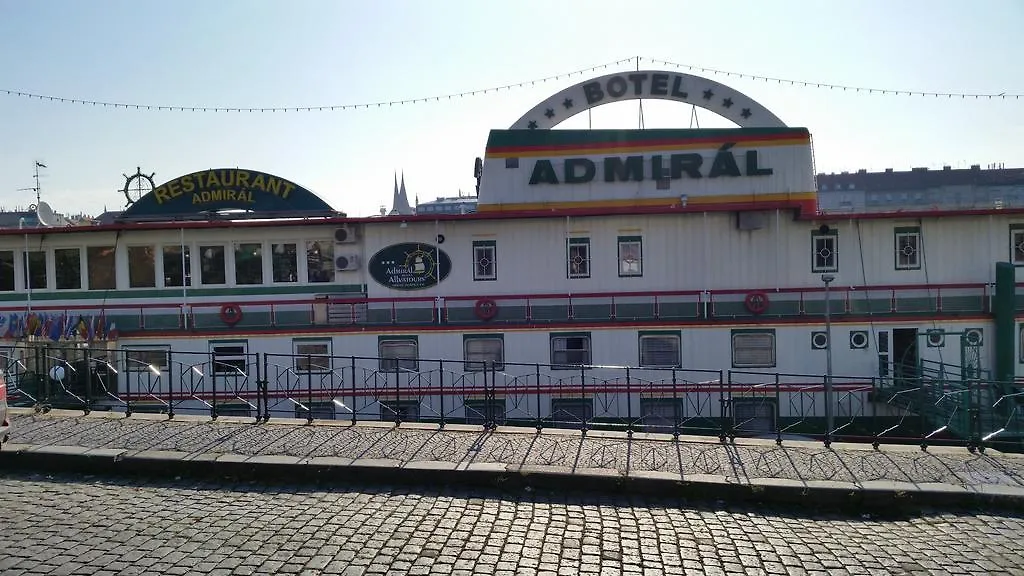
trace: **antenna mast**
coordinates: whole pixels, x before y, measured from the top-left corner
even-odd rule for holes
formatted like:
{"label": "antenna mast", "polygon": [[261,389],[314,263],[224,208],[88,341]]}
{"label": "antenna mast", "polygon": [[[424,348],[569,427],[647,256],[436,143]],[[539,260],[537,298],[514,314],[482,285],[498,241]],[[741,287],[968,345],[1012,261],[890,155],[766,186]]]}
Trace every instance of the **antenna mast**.
{"label": "antenna mast", "polygon": [[38,161],[35,161],[34,174],[34,179],[35,185],[34,187],[18,189],[18,191],[34,191],[36,194],[36,205],[40,204],[41,197],[41,193],[39,168],[46,168],[47,166]]}

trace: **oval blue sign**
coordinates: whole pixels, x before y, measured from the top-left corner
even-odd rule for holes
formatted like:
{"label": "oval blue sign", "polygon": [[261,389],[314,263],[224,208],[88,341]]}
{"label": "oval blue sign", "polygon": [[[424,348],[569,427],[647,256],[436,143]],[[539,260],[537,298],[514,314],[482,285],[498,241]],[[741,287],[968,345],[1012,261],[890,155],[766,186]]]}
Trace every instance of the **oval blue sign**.
{"label": "oval blue sign", "polygon": [[447,277],[451,269],[451,261],[448,255],[435,246],[423,243],[402,243],[385,247],[374,254],[368,262],[368,270],[371,277],[380,284],[396,290],[416,290],[428,288],[436,285]]}

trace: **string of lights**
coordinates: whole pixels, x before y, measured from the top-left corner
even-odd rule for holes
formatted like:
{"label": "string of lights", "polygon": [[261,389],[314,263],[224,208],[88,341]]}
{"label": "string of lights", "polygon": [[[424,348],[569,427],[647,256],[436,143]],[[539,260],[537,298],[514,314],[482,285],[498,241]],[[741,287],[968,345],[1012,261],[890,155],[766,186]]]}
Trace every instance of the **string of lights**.
{"label": "string of lights", "polygon": [[642,60],[659,65],[673,67],[677,69],[744,79],[764,81],[794,86],[820,88],[872,94],[906,96],[987,99],[1020,99],[1024,94],[1008,93],[1003,92],[998,94],[958,92],[933,92],[844,85],[779,78],[722,70],[643,57]]}
{"label": "string of lights", "polygon": [[625,64],[639,64],[645,61],[656,65],[694,72],[776,83],[784,85],[883,95],[956,98],[967,99],[1020,99],[1024,94],[1010,93],[933,92],[845,85],[780,78],[723,70],[638,56],[634,56],[565,73],[506,85],[454,93],[417,98],[364,103],[311,106],[264,107],[227,107],[164,105],[112,102],[38,94],[19,90],[0,88],[1,95],[70,104],[142,110],[188,112],[314,112],[364,109],[416,104],[476,96],[527,87],[542,83],[561,80]]}
{"label": "string of lights", "polygon": [[414,104],[468,97],[532,86],[541,83],[560,80],[636,61],[636,56],[551,76],[500,86],[455,93],[408,99],[366,103],[311,106],[262,107],[165,106],[148,104],[110,102],[37,94],[23,91],[0,88],[0,93],[10,96],[38,99],[53,102],[128,109],[189,112],[305,112],[365,109]]}

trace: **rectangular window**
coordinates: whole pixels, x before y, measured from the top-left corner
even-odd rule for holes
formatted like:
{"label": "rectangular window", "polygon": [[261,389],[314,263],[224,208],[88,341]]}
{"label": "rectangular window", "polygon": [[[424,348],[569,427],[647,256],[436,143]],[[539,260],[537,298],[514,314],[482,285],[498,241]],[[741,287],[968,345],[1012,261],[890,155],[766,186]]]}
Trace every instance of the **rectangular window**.
{"label": "rectangular window", "polygon": [[[25,277],[25,284],[32,289],[47,289],[46,253],[43,251],[33,251],[24,253]],[[80,260],[78,265],[80,270]]]}
{"label": "rectangular window", "polygon": [[418,371],[418,340],[414,337],[391,337],[387,338],[381,337],[378,342],[379,362],[379,370],[384,371]]}
{"label": "rectangular window", "polygon": [[215,374],[244,377],[247,373],[248,364],[247,349],[247,343],[243,341],[239,342],[211,342],[210,346],[212,365],[212,372]]}
{"label": "rectangular window", "polygon": [[671,332],[639,332],[639,358],[641,367],[658,368],[672,368],[681,366],[681,337],[678,331]]}
{"label": "rectangular window", "polygon": [[226,284],[225,255],[225,246],[199,246],[199,250],[201,258],[200,277],[200,283],[206,285]]}
{"label": "rectangular window", "polygon": [[567,241],[567,272],[569,278],[590,278],[590,243],[589,238],[569,238]]}
{"label": "rectangular window", "polygon": [[309,340],[295,339],[293,343],[294,367],[297,372],[304,373],[324,373],[331,371],[331,340],[327,339],[321,340]]}
{"label": "rectangular window", "polygon": [[162,372],[166,373],[170,365],[169,358],[170,345],[135,347],[124,350],[126,360],[125,371],[135,373],[141,372],[144,373],[149,372],[155,376]]}
{"label": "rectangular window", "polygon": [[474,269],[474,281],[489,280],[496,280],[496,241],[473,241],[473,247]]}
{"label": "rectangular window", "polygon": [[0,291],[15,291],[14,255],[14,251],[0,251]]}
{"label": "rectangular window", "polygon": [[485,400],[465,400],[464,404],[466,416],[466,424],[482,425],[491,420],[498,425],[504,425],[506,422],[506,414],[507,406],[505,398],[496,398],[489,402]]}
{"label": "rectangular window", "polygon": [[54,250],[55,270],[55,282],[57,290],[76,290],[81,289],[81,252],[79,248],[62,248]]}
{"label": "rectangular window", "polygon": [[550,334],[550,348],[552,369],[569,369],[575,366],[591,364],[591,337],[589,333],[565,333],[563,334]]}
{"label": "rectangular window", "polygon": [[731,332],[732,347],[732,364],[734,368],[766,368],[775,367],[776,361],[775,330],[746,330],[738,329]]}
{"label": "rectangular window", "polygon": [[239,243],[234,245],[235,281],[236,285],[254,285],[263,283],[263,247],[261,243]]}
{"label": "rectangular window", "polygon": [[636,236],[618,236],[618,268],[620,277],[638,277],[642,276],[642,237]]}
{"label": "rectangular window", "polygon": [[414,400],[393,401],[386,401],[382,400],[380,403],[380,417],[382,421],[394,421],[396,418],[402,421],[407,421],[414,422],[420,420],[420,406],[419,402]]}
{"label": "rectangular window", "polygon": [[86,252],[87,258],[88,290],[109,290],[116,289],[116,274],[115,247],[110,246],[106,247],[87,247]]}
{"label": "rectangular window", "polygon": [[775,431],[776,402],[771,399],[745,398],[734,398],[732,402],[734,421],[734,426],[746,433],[770,433]]}
{"label": "rectangular window", "polygon": [[331,282],[334,278],[333,245],[330,241],[324,240],[318,241],[306,241],[307,265],[307,281],[311,283],[318,283]]}
{"label": "rectangular window", "polygon": [[1012,261],[1014,265],[1024,265],[1024,224],[1010,224],[1011,255]]}
{"label": "rectangular window", "polygon": [[831,230],[824,233],[818,231],[812,232],[812,273],[838,272],[838,236],[836,230]]}
{"label": "rectangular window", "polygon": [[163,263],[164,287],[172,287],[191,286],[191,271],[190,246],[163,246]]}
{"label": "rectangular window", "polygon": [[155,253],[154,247],[150,246],[128,246],[129,284],[129,288],[152,288],[156,286]]}
{"label": "rectangular window", "polygon": [[503,335],[471,336],[467,334],[464,338],[464,351],[465,371],[470,372],[481,371],[493,369],[498,370],[504,370],[503,357]]}
{"label": "rectangular window", "polygon": [[276,283],[292,283],[298,281],[297,253],[297,245],[294,243],[276,243],[272,245],[272,265],[273,281]]}
{"label": "rectangular window", "polygon": [[896,227],[894,239],[895,247],[895,268],[898,270],[916,270],[921,268],[920,255],[921,233],[919,227]]}
{"label": "rectangular window", "polygon": [[332,401],[314,401],[307,406],[304,404],[295,406],[295,418],[300,419],[305,419],[310,416],[315,420],[332,420],[336,419],[336,404]]}

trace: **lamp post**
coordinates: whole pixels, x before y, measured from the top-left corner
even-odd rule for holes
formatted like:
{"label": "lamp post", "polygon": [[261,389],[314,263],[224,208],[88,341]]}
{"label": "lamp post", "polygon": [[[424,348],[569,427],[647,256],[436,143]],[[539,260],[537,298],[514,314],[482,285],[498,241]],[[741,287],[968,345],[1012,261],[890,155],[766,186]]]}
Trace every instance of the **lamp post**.
{"label": "lamp post", "polygon": [[826,274],[820,277],[825,286],[825,317],[826,339],[826,375],[824,388],[825,394],[826,431],[825,438],[826,445],[830,444],[832,430],[834,429],[833,412],[832,355],[831,316],[830,293],[830,285],[835,279],[834,275]]}

